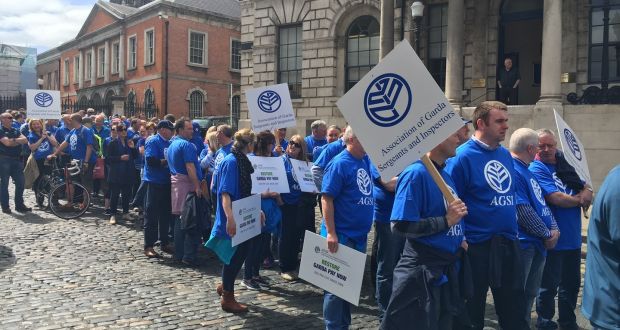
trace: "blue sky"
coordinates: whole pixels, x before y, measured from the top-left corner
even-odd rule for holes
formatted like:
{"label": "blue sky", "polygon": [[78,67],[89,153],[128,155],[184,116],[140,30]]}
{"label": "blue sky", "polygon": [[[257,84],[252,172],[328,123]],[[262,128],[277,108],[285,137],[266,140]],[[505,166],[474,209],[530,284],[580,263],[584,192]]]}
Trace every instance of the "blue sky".
{"label": "blue sky", "polygon": [[39,54],[74,38],[78,32],[93,6],[97,0],[0,0],[0,43],[10,44],[37,48]]}

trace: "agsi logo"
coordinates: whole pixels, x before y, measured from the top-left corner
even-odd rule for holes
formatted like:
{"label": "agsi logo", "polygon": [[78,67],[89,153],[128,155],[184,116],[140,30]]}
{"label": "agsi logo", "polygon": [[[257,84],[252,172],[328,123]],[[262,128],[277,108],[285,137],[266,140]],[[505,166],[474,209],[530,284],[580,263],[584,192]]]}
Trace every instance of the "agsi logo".
{"label": "agsi logo", "polygon": [[268,113],[271,113],[276,111],[280,108],[281,104],[281,97],[274,91],[268,90],[261,93],[258,98],[258,105],[261,111]]}
{"label": "agsi logo", "polygon": [[371,193],[371,181],[370,177],[365,169],[361,168],[357,170],[357,184],[360,192],[365,195],[370,195]]}
{"label": "agsi logo", "polygon": [[374,124],[384,127],[390,127],[396,125],[404,119],[411,108],[413,99],[411,88],[405,79],[398,74],[390,73],[386,73],[374,79],[367,88],[364,97],[364,106],[365,112],[368,117]]}
{"label": "agsi logo", "polygon": [[34,101],[37,106],[44,107],[48,107],[52,105],[53,103],[53,97],[49,94],[45,92],[38,92],[34,97]]}
{"label": "agsi logo", "polygon": [[486,180],[490,187],[496,191],[501,194],[508,192],[511,186],[511,176],[509,172],[503,164],[496,160],[490,160],[484,168],[484,175]]}
{"label": "agsi logo", "polygon": [[569,193],[567,190],[568,188],[562,181],[558,176],[557,178],[556,172],[553,172],[552,176],[554,180],[555,184],[558,189],[559,190],[564,193]]}
{"label": "agsi logo", "polygon": [[537,199],[540,203],[542,205],[546,205],[545,201],[542,194],[542,190],[540,186],[537,181],[533,178],[530,178],[530,182],[535,195]]}
{"label": "agsi logo", "polygon": [[578,143],[576,138],[572,132],[569,129],[565,128],[563,133],[568,147],[573,155],[580,161],[582,160],[582,154]]}

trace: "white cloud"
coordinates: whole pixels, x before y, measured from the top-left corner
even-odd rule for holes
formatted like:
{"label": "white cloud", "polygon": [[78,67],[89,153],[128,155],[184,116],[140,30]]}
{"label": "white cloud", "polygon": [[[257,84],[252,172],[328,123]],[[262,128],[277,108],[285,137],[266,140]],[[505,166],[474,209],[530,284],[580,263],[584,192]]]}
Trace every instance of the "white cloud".
{"label": "white cloud", "polygon": [[37,48],[40,53],[73,39],[77,34],[92,8],[95,0],[87,4],[73,4],[68,0],[0,0],[0,43],[33,47]]}

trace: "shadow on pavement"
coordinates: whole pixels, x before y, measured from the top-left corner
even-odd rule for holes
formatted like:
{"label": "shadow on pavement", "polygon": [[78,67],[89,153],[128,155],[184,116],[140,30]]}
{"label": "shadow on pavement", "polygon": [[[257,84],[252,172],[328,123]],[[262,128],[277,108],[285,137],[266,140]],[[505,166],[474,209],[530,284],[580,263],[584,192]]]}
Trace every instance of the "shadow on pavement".
{"label": "shadow on pavement", "polygon": [[0,272],[4,271],[13,266],[16,262],[16,258],[11,248],[3,245],[0,245]]}
{"label": "shadow on pavement", "polygon": [[36,213],[32,212],[27,212],[29,213],[22,213],[24,214],[16,213],[12,213],[13,217],[23,222],[23,223],[34,224],[47,224],[55,221],[57,220],[56,216],[52,217],[45,218]]}

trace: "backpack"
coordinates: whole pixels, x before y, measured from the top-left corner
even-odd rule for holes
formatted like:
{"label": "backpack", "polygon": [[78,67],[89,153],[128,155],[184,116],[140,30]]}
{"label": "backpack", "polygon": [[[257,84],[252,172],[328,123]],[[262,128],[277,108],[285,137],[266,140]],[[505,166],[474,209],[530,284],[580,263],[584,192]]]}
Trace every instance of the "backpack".
{"label": "backpack", "polygon": [[[102,156],[101,145],[101,139],[98,135],[93,133],[93,145],[92,143],[93,151],[97,154],[98,158]],[[84,134],[84,129],[89,129],[84,126],[83,125],[79,134],[80,138],[84,141],[85,141]]]}

